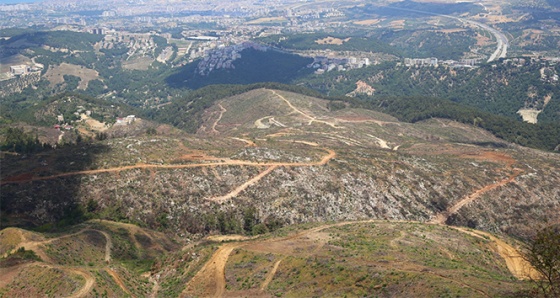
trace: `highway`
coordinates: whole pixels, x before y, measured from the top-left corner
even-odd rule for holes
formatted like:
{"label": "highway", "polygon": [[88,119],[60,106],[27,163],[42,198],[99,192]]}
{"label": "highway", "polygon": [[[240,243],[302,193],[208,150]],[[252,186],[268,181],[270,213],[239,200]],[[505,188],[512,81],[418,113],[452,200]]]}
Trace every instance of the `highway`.
{"label": "highway", "polygon": [[497,59],[506,57],[509,44],[507,37],[501,32],[485,24],[471,20],[448,15],[434,13],[409,9],[390,7],[392,9],[406,11],[414,12],[424,14],[437,16],[444,17],[457,20],[461,22],[470,24],[481,28],[491,33],[495,38],[497,42],[497,47],[493,54],[489,58],[486,62],[491,62]]}
{"label": "highway", "polygon": [[[508,47],[509,45],[507,37],[501,32],[485,24],[466,19],[459,18],[455,17],[452,17],[479,27],[493,34],[497,41],[497,48],[493,54],[489,58],[486,62],[491,62],[499,58],[505,58],[507,54]],[[452,16],[447,16],[450,17]]]}

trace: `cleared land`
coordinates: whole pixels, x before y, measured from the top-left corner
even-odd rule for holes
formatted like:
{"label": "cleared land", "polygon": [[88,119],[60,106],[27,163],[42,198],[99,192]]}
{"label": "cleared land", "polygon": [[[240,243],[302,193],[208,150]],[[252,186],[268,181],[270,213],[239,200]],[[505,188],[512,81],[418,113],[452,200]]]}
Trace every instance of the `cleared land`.
{"label": "cleared land", "polygon": [[333,37],[326,37],[326,38],[318,40],[315,40],[315,43],[323,45],[327,44],[328,45],[341,45],[350,40],[351,38],[342,39]]}
{"label": "cleared land", "polygon": [[[511,256],[517,252],[512,246],[486,233],[464,229],[453,229],[411,222],[393,222],[369,220],[322,225],[281,237],[222,244],[209,260],[187,284],[182,294],[187,296],[196,295],[219,297],[224,296],[256,296],[277,294],[310,296],[329,293],[338,295],[368,293],[397,294],[416,297],[435,295],[444,288],[452,292],[470,296],[491,297],[499,293],[506,293],[519,285],[508,281],[508,273],[524,278],[528,268],[521,266],[510,268]],[[469,271],[476,268],[478,263],[497,264],[488,273],[471,275]],[[497,252],[503,260],[493,260],[493,255],[487,252]],[[404,283],[401,287],[392,277]],[[487,280],[486,274],[494,276]],[[471,255],[471,249],[478,252]],[[431,287],[420,286],[427,283]]]}
{"label": "cleared land", "polygon": [[99,74],[96,70],[86,68],[82,66],[71,64],[65,63],[61,63],[60,65],[52,67],[46,72],[45,77],[51,84],[51,85],[55,85],[64,83],[63,75],[71,75],[79,77],[81,79],[78,86],[78,89],[84,90],[87,88],[89,81],[99,78]]}

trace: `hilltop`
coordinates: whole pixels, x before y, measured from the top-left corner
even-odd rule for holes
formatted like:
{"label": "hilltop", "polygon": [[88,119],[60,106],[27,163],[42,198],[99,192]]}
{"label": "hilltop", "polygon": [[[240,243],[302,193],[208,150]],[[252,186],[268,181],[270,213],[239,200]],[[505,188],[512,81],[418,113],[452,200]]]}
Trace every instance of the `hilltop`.
{"label": "hilltop", "polygon": [[[408,123],[386,114],[351,106],[349,102],[329,100],[277,89],[259,88],[204,102],[167,106],[162,113],[183,113],[196,128],[193,134],[142,119],[130,125],[112,127],[108,139],[88,140],[37,153],[2,155],[1,205],[2,221],[0,270],[0,294],[4,296],[40,295],[81,296],[265,296],[362,295],[375,292],[382,296],[508,296],[529,291],[527,265],[521,261],[518,240],[530,237],[545,222],[559,222],[558,192],[560,159],[559,155],[513,145],[475,126],[437,118]],[[52,110],[64,107],[63,101],[52,101]]]}
{"label": "hilltop", "polygon": [[155,126],[150,134],[135,133],[128,136],[70,146],[22,159],[14,155],[6,155],[3,160],[2,197],[3,220],[13,224],[39,226],[60,221],[69,223],[93,216],[116,220],[128,220],[193,238],[212,231],[252,234],[275,229],[279,226],[310,222],[370,219],[429,221],[462,225],[526,238],[542,221],[558,221],[558,155],[521,147],[503,141],[483,130],[469,125],[436,118],[413,123],[400,122],[392,116],[364,109],[344,108],[346,104],[274,89],[256,89],[214,102],[201,112],[197,133],[192,135]]}

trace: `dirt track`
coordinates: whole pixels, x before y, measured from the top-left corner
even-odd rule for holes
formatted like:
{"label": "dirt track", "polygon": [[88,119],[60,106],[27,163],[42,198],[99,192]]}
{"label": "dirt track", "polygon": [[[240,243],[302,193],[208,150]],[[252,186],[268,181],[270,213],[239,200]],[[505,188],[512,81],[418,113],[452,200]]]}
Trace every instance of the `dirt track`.
{"label": "dirt track", "polygon": [[[44,245],[59,240],[75,236],[88,231],[93,231],[102,234],[106,239],[104,260],[107,265],[111,262],[111,253],[113,245],[111,237],[107,232],[95,229],[86,228],[74,233],[54,238],[36,241],[28,240],[20,229],[14,228],[20,236],[21,242],[13,249],[2,257],[4,257],[15,252],[20,248],[34,251],[42,260],[42,262],[35,262],[22,265],[17,270],[18,272],[28,266],[34,265],[58,269],[67,272],[71,272],[79,275],[83,277],[85,281],[84,286],[70,296],[74,298],[87,296],[91,291],[95,283],[95,278],[86,270],[78,267],[57,265],[44,251]],[[103,268],[113,279],[122,290],[133,297],[135,296],[127,289],[119,275],[109,267],[100,267],[99,269]],[[141,230],[137,227],[132,225],[116,223],[108,221],[103,221],[105,222],[124,226],[130,232],[132,232],[128,228],[132,227],[136,230]],[[133,234],[131,236],[134,240],[135,238]]]}
{"label": "dirt track", "polygon": [[86,271],[81,269],[64,267],[60,267],[59,269],[70,271],[77,274],[81,275],[85,280],[85,285],[79,290],[72,294],[69,298],[75,298],[84,297],[88,295],[93,287],[95,283],[95,279],[90,273]]}
{"label": "dirt track", "polygon": [[135,297],[128,289],[124,284],[122,280],[118,274],[110,268],[105,268],[105,271],[109,274],[122,290],[132,297]]}
{"label": "dirt track", "polygon": [[213,133],[218,133],[220,132],[216,130],[216,127],[221,119],[222,119],[224,113],[228,111],[220,104],[218,104],[221,110],[219,116],[213,124],[211,129]]}
{"label": "dirt track", "polygon": [[451,227],[457,230],[476,237],[493,241],[496,246],[496,250],[505,261],[510,272],[519,280],[538,279],[540,274],[533,268],[529,262],[524,259],[517,249],[501,240],[489,233],[477,230],[472,230],[461,227]]}
{"label": "dirt track", "polygon": [[[336,153],[332,150],[325,148],[323,149],[328,153],[318,162],[297,162],[293,163],[285,162],[255,162],[240,160],[233,160],[225,158],[219,160],[222,161],[204,163],[182,164],[159,165],[151,164],[141,164],[103,169],[89,170],[70,172],[47,176],[33,177],[28,175],[8,178],[0,183],[2,185],[13,183],[24,183],[34,181],[50,180],[53,179],[81,175],[89,175],[105,173],[110,173],[138,169],[180,169],[204,167],[225,166],[231,165],[246,166],[254,166],[263,167],[261,166],[293,167],[314,166],[323,165],[336,156]],[[214,157],[212,160],[216,160]]]}
{"label": "dirt track", "polygon": [[[512,167],[517,161],[509,155],[500,154],[495,152],[487,151],[477,155],[466,155],[462,157],[485,160],[494,162],[505,163],[506,167],[505,170],[511,169],[513,172],[506,178],[498,182],[487,185],[475,191],[448,208],[447,210],[436,215],[430,223],[444,225],[452,214],[458,212],[461,208],[477,199],[482,195],[487,192],[512,182],[524,171],[520,169]],[[511,273],[519,280],[536,279],[539,275],[530,264],[524,259],[519,251],[510,245],[490,234],[482,231],[470,230],[460,227],[452,227],[457,230],[476,237],[490,239],[496,246],[496,250],[504,260]]]}
{"label": "dirt track", "polygon": [[244,245],[244,243],[228,243],[223,245],[215,252],[211,258],[197,273],[189,282],[181,294],[182,297],[189,296],[188,293],[193,291],[202,287],[204,288],[204,296],[222,297],[225,291],[226,282],[225,279],[225,266],[230,255],[233,250]]}
{"label": "dirt track", "polygon": [[445,211],[436,215],[436,217],[431,221],[434,223],[441,224],[445,224],[447,220],[451,215],[456,213],[463,207],[479,198],[480,196],[489,191],[505,185],[515,180],[523,171],[516,169],[513,174],[512,174],[507,178],[495,183],[487,185],[482,188],[477,190],[473,193],[467,196],[455,204],[451,206]]}
{"label": "dirt track", "polygon": [[265,170],[235,189],[231,192],[223,196],[213,198],[209,198],[208,200],[216,202],[223,202],[233,198],[246,189],[259,181],[264,177],[279,167],[275,165],[269,167]]}
{"label": "dirt track", "polygon": [[505,163],[506,166],[505,170],[513,169],[513,173],[506,178],[498,182],[487,185],[475,191],[462,199],[442,212],[436,215],[434,219],[430,222],[438,224],[445,224],[450,216],[458,212],[463,207],[479,198],[480,196],[489,191],[505,185],[515,180],[523,171],[512,166],[518,161],[508,155],[502,154],[490,151],[486,151],[476,155],[463,155],[462,158],[469,158],[483,160],[500,163]]}
{"label": "dirt track", "polygon": [[312,116],[302,111],[296,107],[288,100],[283,96],[279,94],[274,90],[270,90],[272,93],[281,99],[295,112],[303,116],[308,119],[309,119],[309,125],[313,123],[313,122],[322,123],[327,125],[333,128],[342,128],[338,126],[337,126],[333,123],[321,120],[319,120]]}
{"label": "dirt track", "polygon": [[[377,220],[364,220],[366,221],[345,222],[323,225],[285,237],[276,239],[270,239],[259,241],[258,239],[241,242],[224,244],[217,250],[211,258],[195,276],[190,280],[182,294],[186,295],[194,290],[195,285],[203,285],[204,290],[206,295],[217,297],[222,297],[225,292],[225,270],[227,262],[232,251],[238,248],[262,245],[270,246],[273,243],[302,238],[329,228],[347,225],[380,222],[387,223],[387,221]],[[451,227],[460,232],[480,238],[486,239],[492,242],[495,246],[495,250],[504,260],[508,269],[517,279],[522,280],[538,277],[536,272],[521,256],[517,249],[494,236],[485,232],[458,227]],[[273,269],[267,276],[264,283],[261,286],[261,291],[264,291],[273,278],[282,260],[276,262]],[[397,246],[397,242],[406,235],[402,231],[400,236],[390,242],[391,246]],[[394,221],[401,223],[423,223],[412,221]],[[472,289],[488,297],[486,293],[478,289]],[[442,225],[438,223],[427,223],[430,224]],[[448,279],[447,277],[439,275],[442,278]],[[458,281],[453,280],[451,281],[463,284]],[[471,287],[464,284],[463,286]]]}
{"label": "dirt track", "polygon": [[279,266],[283,259],[276,261],[271,271],[268,273],[266,278],[260,288],[261,291],[265,291],[272,280],[277,271]]}

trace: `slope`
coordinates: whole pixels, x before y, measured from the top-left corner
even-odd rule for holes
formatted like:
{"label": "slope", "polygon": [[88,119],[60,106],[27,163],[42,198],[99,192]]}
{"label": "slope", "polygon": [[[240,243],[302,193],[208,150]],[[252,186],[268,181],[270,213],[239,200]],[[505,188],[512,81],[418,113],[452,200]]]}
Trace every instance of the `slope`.
{"label": "slope", "polygon": [[[72,227],[68,231],[58,235],[35,233],[15,228],[8,228],[0,231],[0,250],[3,254],[0,260],[0,294],[7,296],[36,296],[49,295],[79,297],[101,294],[112,296],[146,296],[152,289],[145,286],[149,279],[149,271],[154,260],[170,251],[177,250],[178,246],[165,235],[131,225],[114,222],[96,220]],[[23,251],[31,251],[37,255],[39,259],[17,259],[18,253]]]}
{"label": "slope", "polygon": [[[431,221],[444,212],[446,223],[461,220],[461,224],[522,237],[530,236],[530,230],[545,219],[558,220],[558,165],[559,156],[508,144],[479,128],[447,120],[432,119],[411,124],[397,121],[394,117],[368,110],[352,108],[333,110],[330,101],[289,92],[262,88],[220,100],[201,112],[201,122],[195,135],[172,133],[111,139],[98,143],[103,147],[92,155],[87,145],[44,153],[40,159],[49,161],[49,167],[10,155],[5,156],[6,169],[2,174],[2,197],[6,212],[13,218],[27,218],[39,225],[54,221],[59,202],[71,201],[83,207],[93,201],[89,214],[112,219],[128,219],[153,227],[188,235],[218,231],[222,233],[257,233],[283,225],[306,222],[375,219]],[[34,208],[39,193],[54,194],[41,199],[46,202]],[[90,157],[86,166],[77,167],[79,158]],[[60,185],[76,185],[67,192],[60,192]],[[245,225],[245,211],[253,209],[252,216]],[[486,212],[473,212],[472,206],[482,207]],[[526,212],[520,213],[516,211],[528,205],[532,207]]]}

